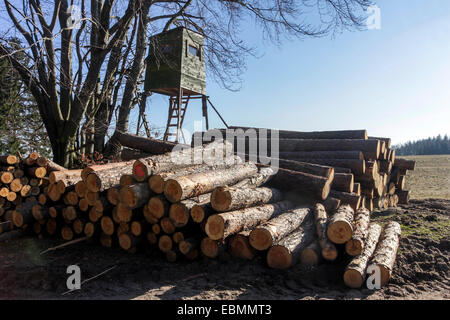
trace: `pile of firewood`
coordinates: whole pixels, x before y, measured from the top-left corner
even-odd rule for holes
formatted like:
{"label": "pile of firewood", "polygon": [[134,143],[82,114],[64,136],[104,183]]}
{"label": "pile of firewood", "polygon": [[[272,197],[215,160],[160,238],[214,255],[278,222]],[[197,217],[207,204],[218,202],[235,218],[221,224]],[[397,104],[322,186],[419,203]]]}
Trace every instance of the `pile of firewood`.
{"label": "pile of firewood", "polygon": [[[351,287],[361,287],[365,279],[367,267],[373,265],[380,266],[382,286],[389,280],[399,244],[400,226],[396,223],[390,223],[383,229],[369,220],[373,206],[382,208],[406,201],[410,193],[403,191],[405,171],[414,169],[414,162],[395,158],[395,151],[390,148],[388,139],[348,137],[356,132],[312,133],[316,139],[311,140],[307,133],[295,133],[303,138],[280,138],[279,169],[250,161],[244,161],[249,155],[238,152],[231,141],[219,139],[205,145],[177,150],[175,144],[128,135],[121,136],[121,143],[135,150],[127,150],[127,161],[92,166],[78,170],[49,170],[48,185],[40,190],[37,198],[9,208],[11,213],[3,218],[18,227],[33,226],[31,231],[41,236],[54,235],[68,241],[86,239],[106,247],[118,246],[129,252],[135,252],[141,248],[151,246],[164,253],[169,262],[185,258],[192,260],[202,256],[211,258],[232,257],[251,260],[258,255],[264,255],[269,267],[284,269],[299,263],[315,265],[323,261],[333,261],[343,255],[353,257],[344,274],[344,282]],[[280,130],[280,136],[292,133]],[[336,135],[332,144],[331,133]],[[142,157],[136,160],[130,160],[135,156]]]}

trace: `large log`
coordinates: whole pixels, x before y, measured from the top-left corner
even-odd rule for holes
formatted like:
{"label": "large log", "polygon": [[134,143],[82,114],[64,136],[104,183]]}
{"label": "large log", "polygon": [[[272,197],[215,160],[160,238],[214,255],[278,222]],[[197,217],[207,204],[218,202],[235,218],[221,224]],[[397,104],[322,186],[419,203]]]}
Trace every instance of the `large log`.
{"label": "large log", "polygon": [[252,230],[249,236],[249,240],[252,247],[258,250],[265,250],[271,247],[273,243],[277,242],[298,228],[308,216],[311,212],[310,208],[306,207],[301,207],[284,213],[258,226]]}
{"label": "large log", "polygon": [[91,172],[87,177],[85,181],[87,188],[92,192],[102,192],[118,184],[120,185],[120,180],[123,175],[131,174],[132,169],[131,165],[123,165],[119,163],[120,165],[111,168],[106,170],[102,170]]}
{"label": "large log", "polygon": [[241,158],[237,156],[230,156],[235,160],[233,161],[219,163],[213,166],[206,164],[199,165],[183,168],[173,171],[169,171],[153,174],[148,180],[150,188],[155,193],[159,194],[163,193],[164,189],[164,183],[169,179],[173,179],[177,177],[183,176],[200,173],[208,171],[213,170],[228,168],[235,165],[243,162]]}
{"label": "large log", "polygon": [[401,158],[396,158],[394,162],[394,166],[403,169],[410,170],[414,170],[415,168],[415,161],[413,160],[409,160]]}
{"label": "large log", "polygon": [[334,177],[334,175],[329,178],[322,177],[316,176],[310,174],[299,172],[286,169],[279,169],[271,181],[272,185],[282,190],[292,190],[294,189],[299,190],[320,200],[325,200],[330,192],[330,187]]}
{"label": "large log", "polygon": [[55,184],[59,181],[67,181],[70,182],[66,184],[66,186],[75,185],[78,181],[82,180],[81,177],[81,169],[77,169],[75,170],[55,171],[51,172],[49,175],[49,179],[51,184]]}
{"label": "large log", "polygon": [[150,157],[152,154],[144,152],[140,150],[138,150],[127,148],[123,148],[120,154],[120,159],[123,161],[127,161]]}
{"label": "large log", "polygon": [[410,196],[410,191],[408,190],[397,190],[396,193],[398,196],[398,203],[401,204],[408,204]]}
{"label": "large log", "polygon": [[363,250],[366,237],[367,237],[370,220],[370,211],[365,208],[360,208],[355,212],[354,219],[354,231],[351,239],[346,242],[345,249],[348,254],[352,256],[356,256],[360,254]]}
{"label": "large log", "polygon": [[171,151],[178,144],[176,143],[151,138],[147,138],[125,133],[119,133],[118,140],[122,146],[128,147],[134,149],[140,150],[148,153],[155,154],[163,154]]}
{"label": "large log", "polygon": [[354,176],[353,174],[339,173],[335,173],[332,185],[332,189],[339,191],[350,193],[352,193],[354,188]]}
{"label": "large log", "polygon": [[355,211],[359,208],[361,199],[361,197],[355,193],[340,192],[340,191],[331,190],[329,196],[340,200],[342,205],[347,204],[351,206]]}
{"label": "large log", "polygon": [[108,170],[114,168],[118,168],[124,166],[130,167],[135,162],[133,161],[127,161],[123,162],[112,162],[104,164],[93,165],[82,169],[81,173],[81,177],[84,182],[87,178],[90,173],[106,170]]}
{"label": "large log", "polygon": [[392,221],[387,223],[384,228],[380,237],[380,240],[370,261],[369,266],[377,266],[380,268],[381,282],[381,286],[385,286],[390,279],[395,262],[399,244],[401,232],[401,228],[399,222]]}
{"label": "large log", "polygon": [[[224,129],[220,129],[221,132],[232,134],[237,132],[234,130],[241,129],[242,131],[253,130],[258,135],[265,132],[270,136],[272,131],[278,131],[273,134],[277,134],[280,139],[292,138],[295,139],[366,139],[368,138],[366,130],[349,130],[327,131],[322,131],[302,132],[298,131],[278,130],[262,128],[242,127],[235,126],[231,126],[228,130]],[[217,128],[212,130],[218,130]]]}
{"label": "large log", "polygon": [[296,264],[300,257],[302,250],[308,246],[315,238],[315,232],[312,224],[307,224],[303,227],[300,227],[287,236],[283,238],[270,248],[266,256],[266,260],[269,267],[277,269],[286,269]]}
{"label": "large log", "polygon": [[364,158],[362,151],[299,151],[293,152],[279,152],[279,158],[284,159],[354,159],[363,160]]}
{"label": "large log", "polygon": [[334,243],[338,244],[342,244],[346,242],[351,239],[353,233],[353,229],[354,211],[350,205],[342,205],[330,219],[327,229],[327,233],[328,239]]}
{"label": "large log", "polygon": [[253,163],[243,163],[245,164],[240,164],[227,169],[216,170],[169,179],[164,186],[164,194],[169,201],[175,202],[210,192],[216,187],[224,185],[234,184],[257,173],[258,169]]}
{"label": "large log", "polygon": [[275,173],[275,172],[274,168],[270,167],[259,167],[259,171],[257,173],[252,176],[241,181],[234,185],[234,187],[251,187],[255,188],[263,185],[269,182],[273,177]]}
{"label": "large log", "polygon": [[343,276],[344,282],[348,287],[355,288],[360,288],[363,284],[366,277],[366,273],[367,267],[369,260],[373,254],[377,245],[381,232],[381,226],[375,223],[371,223],[369,226],[363,250],[360,255],[353,258],[346,268]]}
{"label": "large log", "polygon": [[235,158],[231,156],[232,152],[232,145],[226,141],[215,141],[209,144],[192,148],[183,148],[164,154],[136,160],[133,164],[133,169],[132,173],[135,179],[140,182],[146,180],[150,175],[172,170],[176,170],[202,164],[214,165],[221,164],[232,164]]}
{"label": "large log", "polygon": [[318,203],[314,208],[314,214],[316,230],[320,247],[321,247],[321,254],[323,258],[329,261],[333,261],[337,258],[338,254],[336,247],[328,238],[327,234],[327,230],[328,216],[324,206]]}
{"label": "large log", "polygon": [[289,201],[281,201],[281,202],[233,211],[210,216],[207,221],[205,227],[205,231],[210,238],[214,240],[217,240],[225,238],[230,235],[241,231],[246,228],[252,228],[263,222],[264,222],[294,207],[293,203]]}
{"label": "large log", "polygon": [[346,168],[350,169],[352,173],[360,175],[364,174],[366,170],[365,160],[351,159],[294,159],[297,161],[309,162],[312,163],[317,164],[334,167],[339,167]]}
{"label": "large log", "polygon": [[275,202],[281,201],[283,197],[282,193],[278,189],[262,187],[260,188],[238,188],[225,186],[215,188],[211,194],[211,205],[216,211],[221,212],[229,211]]}
{"label": "large log", "polygon": [[386,148],[390,148],[391,146],[391,140],[390,138],[378,137],[369,136],[368,139],[373,140],[378,140],[383,141],[385,142],[385,146]]}
{"label": "large log", "polygon": [[16,156],[12,155],[3,155],[5,156],[0,156],[0,164],[7,165],[14,165],[19,162],[19,160]]}
{"label": "large log", "polygon": [[211,215],[215,212],[211,205],[212,204],[208,201],[204,201],[206,202],[198,203],[194,204],[191,209],[190,212],[191,217],[193,221],[197,223],[201,223]]}
{"label": "large log", "polygon": [[147,207],[150,214],[156,218],[159,219],[169,214],[170,203],[168,202],[164,196],[160,195],[156,196],[151,197],[148,203]]}
{"label": "large log", "polygon": [[19,208],[16,207],[12,214],[12,220],[15,226],[17,227],[21,227],[30,223],[34,221],[34,218],[32,214],[32,209],[34,205],[39,204],[35,201],[31,201],[33,202],[26,202]]}
{"label": "large log", "polygon": [[321,248],[319,244],[318,240],[314,240],[306,247],[301,251],[300,256],[300,263],[306,265],[313,266],[318,265],[321,260],[322,256],[321,253]]}

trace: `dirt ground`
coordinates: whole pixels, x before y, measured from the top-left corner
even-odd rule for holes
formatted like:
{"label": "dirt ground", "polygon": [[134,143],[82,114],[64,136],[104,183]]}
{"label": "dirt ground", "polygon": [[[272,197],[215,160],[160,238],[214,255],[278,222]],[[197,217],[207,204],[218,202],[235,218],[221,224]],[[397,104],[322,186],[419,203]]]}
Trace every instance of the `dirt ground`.
{"label": "dirt ground", "polygon": [[[343,285],[342,276],[346,260],[336,265],[323,264],[315,268],[307,268],[300,265],[285,271],[272,270],[266,267],[263,255],[251,262],[234,260],[203,260],[192,262],[184,261],[170,263],[154,250],[132,254],[125,253],[118,249],[107,249],[86,243],[75,244],[70,247],[42,254],[43,250],[61,243],[60,240],[38,239],[18,234],[7,234],[0,236],[0,299],[256,299],[260,300],[269,299],[450,299],[450,200],[413,200],[410,204],[399,208],[373,212],[373,218],[382,223],[393,219],[402,225],[403,234],[394,272],[390,284],[378,291],[348,289]],[[80,266],[82,280],[89,279],[109,269],[113,269],[83,284],[81,289],[66,294],[66,267],[74,264]]]}

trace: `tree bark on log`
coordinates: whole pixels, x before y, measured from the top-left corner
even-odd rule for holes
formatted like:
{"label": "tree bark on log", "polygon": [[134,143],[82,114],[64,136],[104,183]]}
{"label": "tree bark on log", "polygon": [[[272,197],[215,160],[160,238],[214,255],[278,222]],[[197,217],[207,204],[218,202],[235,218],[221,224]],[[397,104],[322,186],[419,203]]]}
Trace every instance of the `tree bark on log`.
{"label": "tree bark on log", "polygon": [[304,162],[294,160],[290,160],[268,157],[259,157],[258,161],[262,163],[271,163],[272,166],[276,166],[280,168],[292,170],[310,174],[323,177],[328,178],[334,174],[334,170],[332,167],[319,164],[309,163],[307,158]]}
{"label": "tree bark on log", "polygon": [[363,160],[364,158],[362,151],[298,151],[296,152],[279,152],[279,158],[284,159],[352,159]]}
{"label": "tree bark on log", "polygon": [[401,232],[401,228],[399,223],[394,221],[390,221],[384,228],[381,234],[379,242],[376,248],[370,261],[369,266],[377,266],[380,268],[381,276],[381,286],[385,286],[390,279],[395,262],[400,240]]}
{"label": "tree bark on log", "polygon": [[352,237],[349,241],[346,242],[345,249],[347,253],[351,256],[356,256],[360,254],[364,250],[364,246],[365,240],[367,236],[370,222],[370,211],[365,208],[360,208],[355,212],[354,219],[354,229]]}
{"label": "tree bark on log", "polygon": [[314,216],[315,220],[316,232],[318,237],[318,241],[321,248],[321,254],[324,259],[329,261],[333,261],[338,257],[338,252],[334,244],[328,239],[327,232],[327,228],[328,218],[326,210],[323,205],[318,203],[314,208]]}
{"label": "tree bark on log", "polygon": [[361,198],[360,196],[354,193],[341,192],[339,191],[331,190],[329,196],[341,200],[341,204],[343,205],[347,204],[351,206],[355,212],[359,207],[360,205]]}
{"label": "tree bark on log", "polygon": [[251,207],[252,206],[256,206],[268,203],[277,202],[281,201],[283,197],[282,193],[278,189],[261,187],[262,188],[238,188],[225,186],[215,188],[211,194],[211,204],[214,210],[221,212],[229,211]]}
{"label": "tree bark on log", "polygon": [[117,167],[104,170],[91,172],[87,177],[85,181],[87,187],[89,191],[94,192],[102,192],[116,185],[120,185],[120,180],[123,175],[130,174],[132,170],[131,166],[125,166],[121,165]]}
{"label": "tree bark on log", "polygon": [[325,200],[330,192],[330,187],[334,177],[334,175],[327,179],[327,178],[312,175],[305,173],[284,169],[279,169],[271,181],[272,185],[282,190],[290,190],[294,189],[299,190],[320,200]]}
{"label": "tree bark on log", "polygon": [[287,236],[282,239],[270,248],[267,254],[266,258],[268,266],[275,269],[286,269],[294,265],[298,262],[301,253],[303,249],[307,247],[315,238],[315,234],[314,229],[312,224],[308,224],[304,227],[300,227]]}
{"label": "tree bark on log", "polygon": [[353,229],[354,211],[349,204],[345,204],[347,205],[342,205],[330,219],[327,229],[327,235],[329,240],[336,244],[342,244],[346,242],[351,239],[353,233]]}
{"label": "tree bark on log", "polygon": [[255,188],[263,185],[269,182],[273,177],[275,173],[274,169],[270,167],[259,167],[259,171],[254,175],[241,181],[234,185],[234,187],[242,187]]}
{"label": "tree bark on log", "polygon": [[207,221],[205,227],[205,231],[210,238],[214,240],[222,239],[232,234],[238,233],[244,229],[249,229],[282,213],[293,208],[294,204],[289,201],[281,201],[281,202],[233,211],[210,216]]}
{"label": "tree bark on log", "polygon": [[252,260],[256,254],[256,250],[250,245],[249,238],[250,230],[245,230],[247,231],[242,231],[230,237],[228,250],[232,257],[245,260]]}
{"label": "tree bark on log", "polygon": [[136,160],[133,164],[133,169],[132,173],[135,179],[140,182],[146,180],[150,175],[168,171],[175,170],[202,164],[212,165],[223,164],[231,165],[235,158],[231,157],[233,148],[229,142],[225,141],[215,141],[204,146],[183,149],[164,154]]}
{"label": "tree bark on log", "polygon": [[333,181],[332,186],[331,186],[333,190],[345,192],[350,193],[352,193],[354,188],[354,175],[352,174],[339,173],[335,173]]}
{"label": "tree bark on log", "polygon": [[249,241],[253,248],[260,251],[265,250],[271,247],[273,243],[277,242],[298,228],[311,213],[310,207],[302,207],[283,213],[272,219],[258,226],[250,232]]}
{"label": "tree bark on log", "polygon": [[51,184],[54,184],[61,180],[66,181],[64,180],[71,181],[75,181],[75,182],[67,184],[70,185],[75,184],[82,179],[80,175],[82,170],[79,169],[75,170],[55,171],[54,171],[49,174],[49,179]]}
{"label": "tree bark on log", "polygon": [[353,258],[346,268],[343,276],[344,282],[348,287],[358,289],[356,288],[361,288],[363,284],[366,277],[366,272],[369,260],[372,256],[375,250],[382,230],[381,226],[375,223],[370,223],[368,230],[367,236],[365,241],[364,248],[361,254]]}
{"label": "tree bark on log", "polygon": [[216,187],[224,185],[234,184],[257,173],[258,171],[257,167],[252,163],[243,163],[227,169],[215,170],[206,172],[169,179],[166,183],[164,189],[164,194],[169,201],[173,203],[175,202],[193,197],[210,192]]}

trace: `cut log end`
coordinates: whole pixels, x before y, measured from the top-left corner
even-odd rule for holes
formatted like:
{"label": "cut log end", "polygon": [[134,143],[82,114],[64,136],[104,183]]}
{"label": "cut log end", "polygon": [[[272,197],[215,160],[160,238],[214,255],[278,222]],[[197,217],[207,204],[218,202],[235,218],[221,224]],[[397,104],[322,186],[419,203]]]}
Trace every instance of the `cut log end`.
{"label": "cut log end", "polygon": [[260,228],[256,228],[250,233],[249,238],[250,243],[252,247],[258,250],[265,250],[270,248],[273,243],[273,239],[271,233],[266,229]]}
{"label": "cut log end", "polygon": [[336,221],[336,222],[330,225],[327,230],[327,235],[329,239],[333,242],[337,244],[341,244],[345,243],[351,239],[353,231],[351,224],[346,221]]}
{"label": "cut log end", "polygon": [[151,197],[148,203],[148,209],[153,216],[158,219],[161,219],[164,215],[166,211],[166,207],[164,201],[164,200],[159,197]]}
{"label": "cut log end", "polygon": [[114,233],[114,222],[110,217],[104,216],[101,220],[101,227],[103,232],[107,235],[113,235]]}
{"label": "cut log end", "polygon": [[182,189],[180,185],[177,181],[173,179],[170,179],[166,181],[164,188],[164,194],[169,201],[173,203],[180,201],[182,196]]}
{"label": "cut log end", "polygon": [[206,223],[205,228],[205,232],[207,233],[208,237],[214,240],[218,240],[222,238],[223,238],[225,226],[225,222],[223,218],[219,215],[214,215],[210,217],[209,217]]}
{"label": "cut log end", "polygon": [[223,187],[218,187],[212,192],[211,197],[211,203],[213,208],[217,211],[221,212],[225,211],[230,207],[232,200],[231,194],[228,189],[229,188]]}
{"label": "cut log end", "polygon": [[133,176],[136,181],[141,182],[148,178],[149,174],[147,167],[144,163],[139,160],[137,160],[133,163],[132,174]]}
{"label": "cut log end", "polygon": [[219,246],[218,242],[209,238],[203,238],[200,245],[201,251],[204,255],[210,258],[216,258],[219,254]]}
{"label": "cut log end", "polygon": [[164,179],[159,175],[152,175],[149,179],[149,186],[151,190],[157,194],[162,194],[164,190]]}
{"label": "cut log end", "polygon": [[338,254],[338,253],[337,249],[333,246],[330,246],[323,248],[321,252],[324,259],[329,261],[333,261],[337,258]]}
{"label": "cut log end", "polygon": [[90,222],[89,222],[85,224],[84,228],[84,232],[87,237],[91,237],[93,236],[95,231],[95,227],[94,223]]}
{"label": "cut log end", "polygon": [[15,226],[18,227],[22,227],[24,223],[24,219],[22,214],[20,212],[14,211],[13,213],[12,220]]}
{"label": "cut log end", "polygon": [[69,226],[66,226],[61,229],[61,236],[64,240],[68,241],[73,239],[74,235],[73,231],[72,230]]}
{"label": "cut log end", "polygon": [[347,269],[345,272],[343,277],[345,285],[351,288],[357,289],[362,287],[364,280],[360,273],[360,272],[357,271],[352,269]]}
{"label": "cut log end", "polygon": [[284,247],[283,246],[275,245],[270,248],[267,254],[267,263],[269,267],[276,269],[285,269],[290,267],[292,263],[292,257],[288,250]]}
{"label": "cut log end", "polygon": [[194,222],[199,223],[203,222],[205,218],[205,212],[201,205],[194,205],[191,209],[190,213],[191,217]]}
{"label": "cut log end", "polygon": [[175,203],[170,206],[169,214],[169,218],[173,221],[174,226],[179,228],[184,226],[188,224],[189,218],[189,211],[186,207],[186,206],[181,203]]}
{"label": "cut log end", "polygon": [[124,233],[119,236],[119,244],[122,249],[127,250],[131,249],[132,247],[132,240],[130,235],[126,233]]}
{"label": "cut log end", "polygon": [[172,249],[173,245],[172,239],[168,235],[164,235],[160,237],[158,242],[158,246],[161,251],[165,253]]}
{"label": "cut log end", "polygon": [[94,173],[90,173],[87,177],[86,181],[86,185],[89,191],[94,192],[99,192],[101,187],[101,181],[98,176]]}

